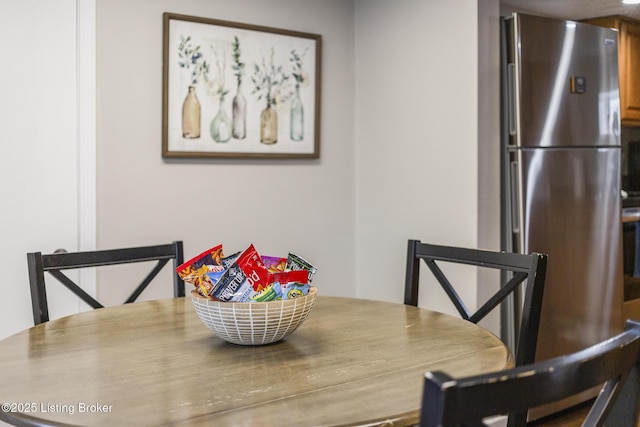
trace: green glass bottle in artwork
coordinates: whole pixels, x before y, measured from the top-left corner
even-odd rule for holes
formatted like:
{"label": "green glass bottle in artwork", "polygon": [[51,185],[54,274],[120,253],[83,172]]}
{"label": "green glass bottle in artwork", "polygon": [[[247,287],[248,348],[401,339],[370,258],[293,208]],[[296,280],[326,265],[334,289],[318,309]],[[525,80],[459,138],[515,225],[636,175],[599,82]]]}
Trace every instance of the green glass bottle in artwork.
{"label": "green glass bottle in artwork", "polygon": [[216,142],[222,143],[230,141],[231,136],[231,120],[226,112],[223,107],[223,103],[224,99],[221,98],[219,107],[218,111],[216,115],[213,119],[210,125],[210,132],[212,139]]}
{"label": "green glass bottle in artwork", "polygon": [[299,93],[299,88],[300,87],[296,86],[296,92],[294,98],[292,99],[290,113],[290,136],[291,140],[296,141],[302,141],[304,137],[304,111],[301,99]]}
{"label": "green glass bottle in artwork", "polygon": [[238,84],[238,90],[236,95],[234,96],[232,104],[232,134],[233,138],[238,139],[246,139],[246,113],[247,103],[245,99],[241,90],[241,86]]}

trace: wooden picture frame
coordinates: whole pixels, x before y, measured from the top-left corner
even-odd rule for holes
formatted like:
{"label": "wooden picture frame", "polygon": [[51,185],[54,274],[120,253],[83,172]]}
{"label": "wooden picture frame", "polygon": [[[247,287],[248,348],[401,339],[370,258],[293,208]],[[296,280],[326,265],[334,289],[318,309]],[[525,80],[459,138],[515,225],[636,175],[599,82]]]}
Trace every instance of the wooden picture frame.
{"label": "wooden picture frame", "polygon": [[162,119],[162,157],[167,158],[213,158],[220,157],[243,158],[319,158],[320,141],[321,35],[177,14],[165,12],[163,16],[163,96]]}

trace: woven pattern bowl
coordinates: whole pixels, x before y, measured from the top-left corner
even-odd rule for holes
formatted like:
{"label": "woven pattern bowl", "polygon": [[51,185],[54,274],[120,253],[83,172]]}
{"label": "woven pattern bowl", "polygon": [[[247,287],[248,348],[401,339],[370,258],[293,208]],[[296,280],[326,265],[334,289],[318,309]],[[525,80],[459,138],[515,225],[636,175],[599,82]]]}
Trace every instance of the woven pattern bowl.
{"label": "woven pattern bowl", "polygon": [[317,292],[315,287],[311,286],[307,295],[291,299],[265,302],[223,302],[210,300],[203,297],[195,290],[191,291],[192,300],[196,313],[204,324],[220,338],[232,343],[242,345],[260,345],[272,343],[280,340],[295,331],[306,319],[314,303]]}

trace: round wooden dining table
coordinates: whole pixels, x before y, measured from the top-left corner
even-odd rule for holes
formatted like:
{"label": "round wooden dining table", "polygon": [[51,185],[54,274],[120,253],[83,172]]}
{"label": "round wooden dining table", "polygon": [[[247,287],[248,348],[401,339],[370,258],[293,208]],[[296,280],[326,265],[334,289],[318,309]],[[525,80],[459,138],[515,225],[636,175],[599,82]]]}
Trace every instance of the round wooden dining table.
{"label": "round wooden dining table", "polygon": [[276,343],[263,346],[240,346],[223,341],[206,328],[194,312],[190,297],[142,302],[98,309],[43,323],[0,341],[0,404],[0,420],[19,425],[133,426],[297,426],[412,425],[418,422],[425,371],[441,370],[453,376],[465,376],[501,370],[513,366],[511,353],[496,336],[479,326],[456,317],[402,304],[340,297],[319,296],[307,320],[291,335]]}

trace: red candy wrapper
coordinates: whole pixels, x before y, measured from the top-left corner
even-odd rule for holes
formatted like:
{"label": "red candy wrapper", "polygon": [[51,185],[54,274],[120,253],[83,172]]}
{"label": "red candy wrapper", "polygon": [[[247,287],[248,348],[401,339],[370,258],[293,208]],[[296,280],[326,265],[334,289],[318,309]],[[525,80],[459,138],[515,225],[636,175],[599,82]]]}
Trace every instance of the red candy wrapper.
{"label": "red candy wrapper", "polygon": [[268,272],[254,246],[250,245],[246,250],[242,252],[231,266],[227,269],[209,294],[214,299],[222,301],[249,301],[253,295],[262,291],[270,284]]}
{"label": "red candy wrapper", "polygon": [[214,284],[207,273],[212,272],[219,271],[222,265],[223,255],[222,245],[220,244],[203,252],[197,256],[184,263],[176,268],[177,273],[181,279],[196,286],[196,287],[202,295],[208,295],[213,288]]}
{"label": "red candy wrapper", "polygon": [[279,285],[283,300],[290,299],[306,295],[309,291],[308,276],[307,270],[296,270],[294,271],[290,271],[272,274],[274,283]]}

